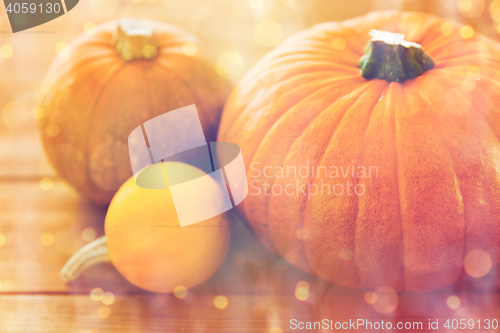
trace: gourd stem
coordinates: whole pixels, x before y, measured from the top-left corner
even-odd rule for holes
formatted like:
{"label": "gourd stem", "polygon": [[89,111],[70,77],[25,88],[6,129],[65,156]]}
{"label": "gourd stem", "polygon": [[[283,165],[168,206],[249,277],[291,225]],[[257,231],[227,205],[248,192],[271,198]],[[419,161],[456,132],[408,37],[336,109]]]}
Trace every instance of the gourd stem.
{"label": "gourd stem", "polygon": [[358,65],[361,69],[361,74],[364,78],[369,79],[377,78],[389,81],[403,82],[408,79],[413,79],[423,74],[423,72],[434,67],[434,61],[423,49],[419,44],[406,41],[404,35],[390,32],[375,30],[370,30],[371,39],[365,48],[365,53],[359,60]]}
{"label": "gourd stem", "polygon": [[123,60],[128,61],[143,59],[152,59],[156,57],[159,44],[153,27],[149,24],[141,20],[134,18],[127,18],[119,21],[117,28],[112,38],[111,44],[115,47],[116,51],[120,54]]}
{"label": "gourd stem", "polygon": [[60,272],[60,277],[66,282],[68,282],[76,280],[80,274],[90,267],[96,264],[110,261],[109,252],[108,252],[106,236],[102,236],[79,249],[66,263]]}

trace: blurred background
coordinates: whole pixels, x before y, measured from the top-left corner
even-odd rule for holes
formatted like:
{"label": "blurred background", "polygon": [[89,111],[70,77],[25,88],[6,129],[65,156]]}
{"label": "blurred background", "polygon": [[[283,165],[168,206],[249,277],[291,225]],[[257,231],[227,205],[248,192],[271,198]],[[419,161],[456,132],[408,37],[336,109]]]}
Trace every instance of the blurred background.
{"label": "blurred background", "polygon": [[103,264],[91,269],[75,283],[67,285],[57,275],[64,263],[78,248],[103,234],[105,210],[81,197],[57,178],[45,159],[38,137],[36,122],[44,113],[37,105],[42,80],[52,60],[79,34],[94,34],[98,24],[119,18],[133,16],[169,22],[180,26],[204,39],[215,63],[218,74],[236,82],[262,55],[289,36],[320,22],[349,19],[375,10],[390,9],[423,11],[458,21],[496,40],[500,40],[500,0],[378,0],[123,0],[81,0],[76,8],[60,18],[29,30],[12,35],[3,4],[0,16],[0,332],[100,332],[153,331],[184,332],[263,332],[280,333],[288,331],[290,318],[379,318],[407,320],[421,319],[426,323],[429,318],[500,318],[497,275],[495,268],[484,278],[467,280],[445,289],[425,294],[388,294],[380,299],[370,291],[349,289],[331,285],[297,270],[283,260],[269,253],[234,216],[234,237],[238,237],[220,271],[205,284],[186,294],[160,295],[144,292],[129,284],[111,267]]}

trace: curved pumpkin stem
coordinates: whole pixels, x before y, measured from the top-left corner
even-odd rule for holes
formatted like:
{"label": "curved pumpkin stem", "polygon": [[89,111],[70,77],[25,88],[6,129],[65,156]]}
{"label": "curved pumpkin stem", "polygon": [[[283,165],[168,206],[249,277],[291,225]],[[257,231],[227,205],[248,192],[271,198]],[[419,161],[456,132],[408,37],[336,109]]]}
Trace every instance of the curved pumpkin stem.
{"label": "curved pumpkin stem", "polygon": [[92,266],[99,263],[110,261],[109,253],[108,249],[106,236],[98,238],[80,249],[69,259],[61,270],[60,273],[61,278],[66,282],[75,281],[81,273]]}
{"label": "curved pumpkin stem", "polygon": [[404,35],[390,32],[375,30],[370,30],[371,39],[365,48],[365,53],[358,62],[358,67],[360,67],[362,76],[367,79],[379,78],[389,81],[403,82],[408,79],[412,79],[423,74],[423,72],[434,67],[434,61],[422,48],[419,44],[406,41]]}
{"label": "curved pumpkin stem", "polygon": [[127,18],[119,21],[117,28],[112,38],[111,44],[115,47],[117,51],[121,56],[123,60],[128,61],[142,59],[152,59],[156,57],[159,44],[153,27],[145,22],[135,18]]}

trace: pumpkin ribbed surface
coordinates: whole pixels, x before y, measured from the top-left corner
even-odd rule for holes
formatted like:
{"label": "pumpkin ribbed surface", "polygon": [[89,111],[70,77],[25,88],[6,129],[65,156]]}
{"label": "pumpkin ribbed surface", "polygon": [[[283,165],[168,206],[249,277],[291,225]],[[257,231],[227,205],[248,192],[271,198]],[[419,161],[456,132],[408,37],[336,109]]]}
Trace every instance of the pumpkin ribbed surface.
{"label": "pumpkin ribbed surface", "polygon": [[[119,47],[129,48],[121,51],[129,51],[128,58],[135,51],[135,58],[144,54],[144,59],[123,59],[112,42],[118,26],[116,21],[99,26],[97,32],[91,36],[84,34],[71,43],[53,62],[44,82],[41,106],[46,114],[40,121],[41,136],[48,158],[60,176],[82,193],[100,203],[109,203],[114,193],[132,174],[127,143],[130,132],[154,116],[192,104],[196,106],[208,142],[215,139],[223,104],[230,90],[230,85],[218,75],[212,65],[200,51],[200,44],[196,37],[172,25],[145,20],[146,25],[153,28],[157,45],[142,45],[135,35]],[[195,55],[185,55],[182,48],[187,42],[197,46]],[[57,131],[50,131],[50,126],[56,126]]]}
{"label": "pumpkin ribbed surface", "polygon": [[[457,25],[450,34],[450,22],[429,15],[410,12],[402,13],[389,11],[372,13],[367,16],[337,23],[324,23],[291,37],[259,61],[244,77],[230,96],[223,113],[218,140],[235,142],[241,147],[247,170],[250,194],[238,208],[259,237],[269,248],[300,268],[331,282],[347,286],[373,288],[388,286],[397,290],[423,291],[450,285],[463,275],[464,257],[473,250],[480,250],[489,257],[493,265],[500,262],[500,44],[478,34],[468,40],[460,36]],[[370,39],[369,32],[373,29],[404,34],[407,41],[418,43],[434,59],[435,67],[404,83],[362,78],[358,64]],[[327,194],[327,183],[332,191],[338,183],[344,186],[343,195]],[[334,166],[348,172],[347,176],[331,174]],[[300,166],[310,170],[307,176],[299,175]],[[351,182],[351,196],[346,191],[346,181]],[[324,193],[312,195],[313,190],[322,188]],[[353,193],[356,184],[359,194]]]}

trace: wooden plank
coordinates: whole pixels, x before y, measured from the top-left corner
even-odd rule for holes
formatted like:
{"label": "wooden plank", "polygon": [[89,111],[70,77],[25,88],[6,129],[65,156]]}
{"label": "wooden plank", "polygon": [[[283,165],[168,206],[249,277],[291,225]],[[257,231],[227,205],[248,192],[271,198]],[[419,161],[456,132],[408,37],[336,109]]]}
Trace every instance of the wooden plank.
{"label": "wooden plank", "polygon": [[[269,297],[263,298],[252,296],[228,296],[228,307],[222,311],[213,306],[213,297],[207,296],[196,297],[179,300],[172,296],[166,295],[131,296],[117,296],[115,302],[107,307],[110,311],[108,318],[100,318],[99,309],[104,306],[101,302],[92,300],[89,296],[4,296],[0,298],[0,324],[2,332],[147,332],[268,332],[272,323],[277,321],[276,317],[280,312],[279,306],[288,303],[288,299],[283,297]],[[266,312],[251,312],[254,305],[264,303],[271,312],[266,316]],[[305,304],[297,304],[296,315],[303,318],[300,307],[305,308]]]}
{"label": "wooden plank", "polygon": [[0,181],[18,181],[38,179],[45,177],[55,177],[54,172],[46,159],[36,127],[35,119],[29,119],[29,123],[24,129],[12,129],[0,124]]}
{"label": "wooden plank", "polygon": [[[103,233],[104,210],[98,208],[81,198],[64,184],[56,181],[53,188],[48,191],[42,190],[38,181],[30,182],[0,182],[0,233],[6,237],[6,243],[0,247],[0,273],[1,291],[63,291],[68,289],[58,276],[58,272],[67,258],[86,242],[80,237],[84,228],[94,227],[99,235]],[[41,243],[41,236],[47,232],[54,236],[54,242],[48,246]]]}
{"label": "wooden plank", "polygon": [[[400,314],[380,315],[366,304],[362,305],[358,290],[333,288],[327,295],[335,297],[336,303],[315,303],[298,301],[293,296],[265,295],[227,295],[228,307],[221,310],[214,306],[214,296],[194,294],[180,300],[171,295],[117,295],[113,304],[104,306],[102,302],[93,300],[89,295],[8,295],[0,296],[0,326],[2,332],[169,332],[270,332],[272,328],[280,327],[283,332],[305,331],[291,328],[290,319],[301,321],[320,321],[327,319],[336,322],[361,319],[396,323],[421,321],[425,325],[422,330],[404,330],[410,332],[431,332],[427,328],[429,319],[440,321],[440,329],[432,332],[450,332],[442,327],[447,319],[474,319],[472,320],[499,319],[498,296],[487,305],[484,301],[484,295],[477,294],[473,296],[459,294],[462,300],[468,300],[455,312],[448,308],[441,307],[436,311],[418,316]],[[362,328],[358,332],[368,331]]]}

